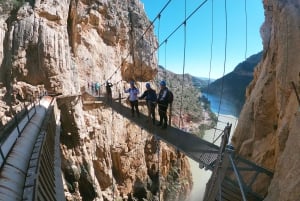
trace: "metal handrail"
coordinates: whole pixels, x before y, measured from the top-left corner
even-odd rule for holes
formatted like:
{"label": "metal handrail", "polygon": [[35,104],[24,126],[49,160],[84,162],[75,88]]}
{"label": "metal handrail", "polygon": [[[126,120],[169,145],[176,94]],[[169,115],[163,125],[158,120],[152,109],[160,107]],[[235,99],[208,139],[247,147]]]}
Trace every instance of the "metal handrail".
{"label": "metal handrail", "polygon": [[[8,122],[0,134],[0,154],[1,158],[0,165],[0,169],[2,168],[6,161],[8,155],[15,143],[18,137],[20,137],[21,134],[32,118],[36,113],[35,104],[35,102],[31,102],[27,105],[24,104],[24,107],[19,113],[15,114],[14,118]],[[13,132],[16,127],[18,134],[18,136],[15,136],[15,138],[9,148],[9,149],[6,154],[4,152],[3,154],[2,146]],[[22,128],[20,128],[20,122],[24,120],[27,119],[26,121],[22,126]],[[19,119],[23,119],[21,121],[17,120]],[[34,111],[33,109],[34,107]]]}
{"label": "metal handrail", "polygon": [[55,194],[56,196],[55,187],[54,160],[54,147],[56,131],[57,130],[53,129],[56,125],[54,110],[53,98],[46,114],[46,117],[41,128],[39,137],[36,142],[35,148],[34,152],[37,153],[30,158],[31,167],[28,171],[32,173],[27,178],[25,182],[26,189],[24,189],[23,200],[39,200],[42,198],[46,200],[55,200]]}
{"label": "metal handrail", "polygon": [[229,158],[231,163],[232,168],[233,166],[234,173],[238,183],[240,190],[243,200],[243,201],[247,201],[244,190],[241,178],[241,175],[240,175],[234,162],[231,154],[229,154]]}

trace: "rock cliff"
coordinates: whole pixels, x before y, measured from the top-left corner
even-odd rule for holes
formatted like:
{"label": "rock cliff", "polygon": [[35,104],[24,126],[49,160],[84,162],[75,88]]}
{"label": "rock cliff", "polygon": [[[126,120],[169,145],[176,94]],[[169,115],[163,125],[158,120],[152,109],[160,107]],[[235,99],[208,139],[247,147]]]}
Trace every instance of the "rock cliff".
{"label": "rock cliff", "polygon": [[[300,2],[297,0],[263,0],[265,12],[265,21],[261,28],[261,33],[264,47],[262,59],[255,69],[254,75],[254,79],[247,88],[246,95],[247,95],[246,102],[241,112],[238,125],[232,140],[237,152],[243,155],[259,164],[268,168],[274,171],[274,176],[269,187],[265,201],[282,201],[299,200],[300,196],[299,184],[300,180],[299,173],[300,161],[298,156],[300,140],[299,136],[300,124],[300,120],[299,101],[296,94],[300,92],[300,70],[299,66],[300,60],[299,54],[300,48]],[[294,90],[292,83],[296,86]]]}
{"label": "rock cliff", "polygon": [[[104,105],[100,104],[84,104],[83,100],[92,98],[87,94],[81,95],[87,87],[87,83],[96,82],[101,83],[100,94],[103,95],[105,80],[113,82],[113,97],[117,97],[129,80],[140,81],[137,86],[142,87],[142,82],[152,80],[157,72],[157,64],[156,57],[152,55],[158,44],[149,21],[144,13],[143,4],[138,0],[121,1],[117,0],[75,0],[57,1],[43,0],[29,1],[23,4],[8,0],[0,3],[0,95],[1,99],[0,106],[1,123],[5,124],[17,111],[17,106],[36,97],[41,93],[47,92],[56,95],[60,95],[57,102],[61,112],[61,135],[62,169],[64,177],[66,200],[134,200],[132,198],[152,200],[157,199],[159,186],[162,200],[184,200],[191,188],[192,184],[191,175],[187,158],[173,149],[161,142],[159,147],[153,137]],[[157,150],[160,154],[158,159]]]}

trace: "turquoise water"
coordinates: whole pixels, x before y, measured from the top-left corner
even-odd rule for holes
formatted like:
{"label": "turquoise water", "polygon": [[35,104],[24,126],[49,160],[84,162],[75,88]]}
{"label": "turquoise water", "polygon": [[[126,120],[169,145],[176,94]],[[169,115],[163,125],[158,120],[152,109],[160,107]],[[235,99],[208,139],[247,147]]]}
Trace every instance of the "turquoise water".
{"label": "turquoise water", "polygon": [[226,100],[224,97],[220,102],[220,97],[216,95],[203,93],[203,97],[204,95],[210,102],[210,107],[213,113],[214,112],[216,114],[233,115],[232,116],[238,117],[240,112],[240,110],[237,105],[235,105],[232,101]]}

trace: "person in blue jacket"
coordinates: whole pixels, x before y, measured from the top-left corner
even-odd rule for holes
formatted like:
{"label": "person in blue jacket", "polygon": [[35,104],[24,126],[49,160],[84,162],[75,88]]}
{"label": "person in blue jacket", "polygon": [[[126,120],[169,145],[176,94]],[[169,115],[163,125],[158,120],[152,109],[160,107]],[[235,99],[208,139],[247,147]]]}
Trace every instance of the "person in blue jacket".
{"label": "person in blue jacket", "polygon": [[142,95],[142,96],[139,97],[139,99],[143,99],[145,98],[148,110],[148,114],[149,120],[150,120],[152,116],[152,121],[154,125],[155,123],[155,110],[157,98],[156,92],[155,90],[151,88],[150,83],[146,83],[146,89]]}

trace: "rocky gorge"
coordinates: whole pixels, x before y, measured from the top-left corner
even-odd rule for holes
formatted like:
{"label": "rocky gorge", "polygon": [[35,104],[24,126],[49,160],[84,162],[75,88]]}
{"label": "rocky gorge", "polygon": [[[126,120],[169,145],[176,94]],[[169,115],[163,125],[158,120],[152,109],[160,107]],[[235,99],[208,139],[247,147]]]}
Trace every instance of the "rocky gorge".
{"label": "rocky gorge", "polygon": [[[142,90],[144,82],[153,80],[157,73],[157,59],[151,55],[157,46],[157,42],[140,0],[121,1],[117,0],[54,0],[0,1],[0,108],[1,126],[5,125],[20,109],[23,102],[29,101],[45,92],[58,97],[58,105],[61,112],[61,138],[62,168],[65,196],[67,200],[132,200],[136,199],[157,200],[159,185],[162,200],[184,200],[188,195],[192,185],[189,163],[185,156],[163,143],[158,144],[152,136],[106,106],[92,105],[84,105],[83,101],[88,82],[97,82],[104,84],[108,80],[113,83],[113,98],[117,97],[129,80],[135,80]],[[300,49],[300,2],[296,0],[263,0],[265,12],[265,21],[261,28],[264,49],[261,60],[255,69],[253,80],[246,90],[246,99],[232,141],[237,153],[273,171],[274,175],[267,190],[266,201],[295,201],[300,199],[299,172],[300,161],[297,154],[300,149],[299,127],[300,123],[299,101],[296,95],[300,93],[299,53]],[[158,159],[157,150],[161,153]]]}

